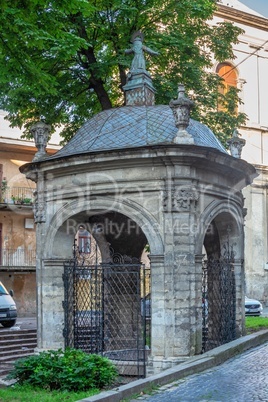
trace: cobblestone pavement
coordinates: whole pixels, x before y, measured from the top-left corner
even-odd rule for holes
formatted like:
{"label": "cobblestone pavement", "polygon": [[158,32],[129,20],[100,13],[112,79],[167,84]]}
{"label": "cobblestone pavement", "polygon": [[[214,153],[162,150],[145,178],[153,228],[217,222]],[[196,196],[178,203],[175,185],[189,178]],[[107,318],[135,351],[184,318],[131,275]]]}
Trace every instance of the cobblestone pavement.
{"label": "cobblestone pavement", "polygon": [[131,401],[162,402],[261,402],[268,402],[268,343],[250,350],[218,366],[204,372],[187,377],[162,387],[152,395],[143,395]]}

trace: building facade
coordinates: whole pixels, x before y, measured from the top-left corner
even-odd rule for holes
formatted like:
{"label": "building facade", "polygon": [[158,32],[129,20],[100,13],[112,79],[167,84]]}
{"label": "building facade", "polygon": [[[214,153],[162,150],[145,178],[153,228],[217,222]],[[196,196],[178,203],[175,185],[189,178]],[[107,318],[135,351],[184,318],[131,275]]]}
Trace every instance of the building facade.
{"label": "building facade", "polygon": [[248,119],[245,125],[239,128],[239,132],[246,143],[242,153],[242,158],[255,166],[259,174],[252,185],[243,190],[247,212],[245,220],[245,258],[246,292],[249,296],[259,299],[265,303],[268,303],[268,228],[267,219],[268,205],[267,192],[268,166],[268,111],[267,104],[268,82],[268,19],[253,11],[237,0],[220,0],[213,21],[214,25],[222,20],[231,22],[243,29],[244,33],[239,36],[239,43],[234,46],[235,60],[227,60],[222,64],[215,63],[214,68],[226,81],[226,85],[236,85],[241,91],[240,96],[243,103],[238,106],[239,111],[246,113]]}
{"label": "building facade", "polygon": [[[26,179],[24,175],[20,173],[19,167],[24,164],[31,161],[36,153],[36,149],[33,141],[29,141],[16,138],[12,138],[14,131],[10,129],[4,120],[4,112],[0,113],[1,118],[0,129],[2,136],[0,138],[0,181],[1,185],[0,198],[0,279],[8,289],[14,290],[14,298],[16,302],[19,317],[36,315],[36,241],[33,208],[35,186],[34,183]],[[60,147],[54,146],[50,146],[48,150],[49,154],[54,152]],[[18,132],[16,136],[18,137],[20,133]]]}

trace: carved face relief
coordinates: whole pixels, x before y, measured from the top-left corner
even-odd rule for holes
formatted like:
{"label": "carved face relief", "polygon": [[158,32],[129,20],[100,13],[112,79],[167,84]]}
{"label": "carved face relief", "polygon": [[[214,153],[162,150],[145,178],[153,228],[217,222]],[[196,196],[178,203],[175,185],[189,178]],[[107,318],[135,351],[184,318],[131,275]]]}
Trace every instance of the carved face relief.
{"label": "carved face relief", "polygon": [[173,206],[175,210],[190,210],[191,204],[195,205],[199,197],[199,195],[195,187],[192,187],[189,186],[185,187],[181,187],[177,189],[176,189],[173,200]]}
{"label": "carved face relief", "polygon": [[164,211],[168,212],[189,211],[193,205],[195,207],[197,202],[199,198],[199,193],[195,186],[178,186],[180,187],[170,189],[164,191],[163,196],[163,207]]}

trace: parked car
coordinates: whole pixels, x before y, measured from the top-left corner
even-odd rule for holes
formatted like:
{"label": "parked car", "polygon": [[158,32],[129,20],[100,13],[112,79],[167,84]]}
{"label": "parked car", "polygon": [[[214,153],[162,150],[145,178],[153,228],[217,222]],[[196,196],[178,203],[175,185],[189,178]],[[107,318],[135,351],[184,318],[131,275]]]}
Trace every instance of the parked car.
{"label": "parked car", "polygon": [[11,290],[9,293],[1,281],[0,282],[0,323],[5,327],[11,327],[15,325],[17,317],[17,310],[15,302],[13,299],[13,293]]}
{"label": "parked car", "polygon": [[261,302],[257,300],[249,298],[246,295],[245,297],[245,315],[247,316],[251,315],[252,316],[260,316],[262,313],[263,308]]}

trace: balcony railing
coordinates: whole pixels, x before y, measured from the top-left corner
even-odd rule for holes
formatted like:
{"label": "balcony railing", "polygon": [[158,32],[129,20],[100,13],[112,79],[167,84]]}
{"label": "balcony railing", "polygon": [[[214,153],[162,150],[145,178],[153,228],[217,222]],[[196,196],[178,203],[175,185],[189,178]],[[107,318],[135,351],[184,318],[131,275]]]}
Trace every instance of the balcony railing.
{"label": "balcony railing", "polygon": [[0,269],[4,267],[7,268],[14,268],[27,269],[27,267],[35,268],[36,264],[36,251],[34,250],[26,250],[22,248],[18,248],[16,249],[1,249],[0,252]]}
{"label": "balcony railing", "polygon": [[28,205],[32,205],[33,201],[33,193],[34,189],[27,187],[8,187],[3,191],[4,190],[1,191],[0,200],[1,203],[10,204]]}

